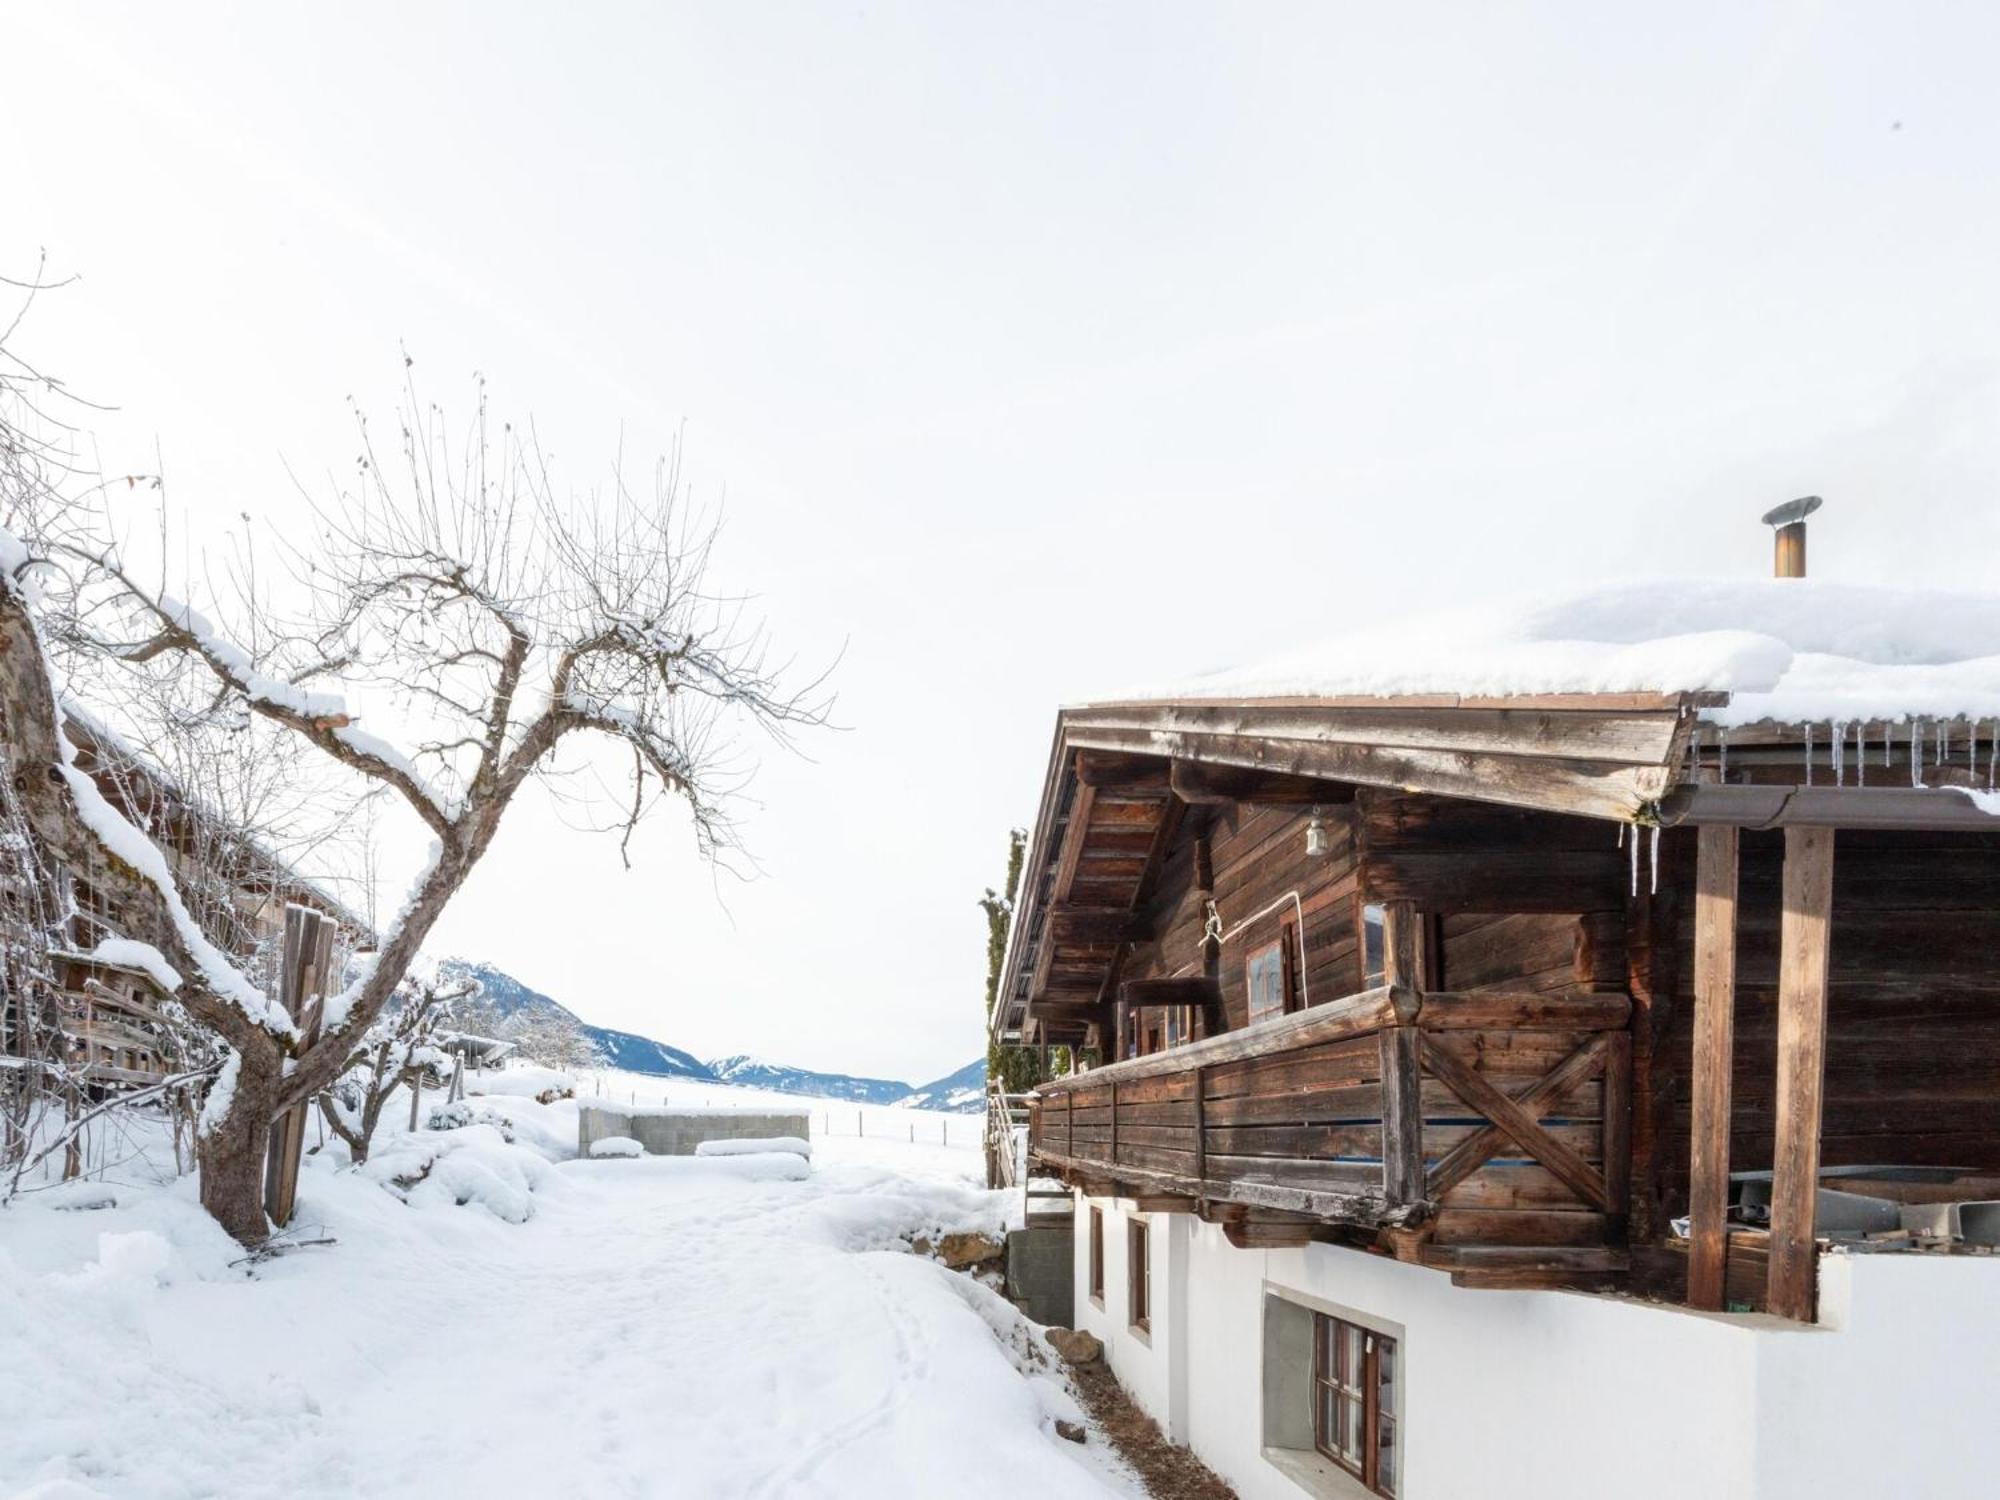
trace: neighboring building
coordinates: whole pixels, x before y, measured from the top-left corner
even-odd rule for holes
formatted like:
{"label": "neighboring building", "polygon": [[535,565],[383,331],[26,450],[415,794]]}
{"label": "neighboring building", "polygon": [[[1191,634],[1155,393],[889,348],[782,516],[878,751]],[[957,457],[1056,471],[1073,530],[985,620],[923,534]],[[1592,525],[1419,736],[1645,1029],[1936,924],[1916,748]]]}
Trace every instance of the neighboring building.
{"label": "neighboring building", "polygon": [[[172,1022],[167,995],[143,966],[99,956],[100,944],[123,936],[122,915],[101,891],[29,847],[24,829],[0,830],[16,843],[0,879],[7,903],[0,911],[0,936],[10,951],[39,961],[10,963],[0,975],[0,1054],[58,1065],[64,1076],[94,1093],[154,1082],[188,1060],[179,1054],[187,1029]],[[109,730],[72,709],[65,716],[64,732],[76,750],[76,764],[90,775],[106,798],[162,848],[203,930],[268,983],[272,978],[288,905],[306,906],[337,923],[337,962],[370,939],[366,923],[259,844],[218,824]]]}
{"label": "neighboring building", "polygon": [[2000,603],[1785,580],[1604,592],[1463,632],[1415,626],[1258,672],[1061,712],[993,1025],[1003,1040],[1080,1047],[1104,1063],[1041,1087],[1032,1103],[1031,1158],[1074,1188],[1076,1312],[1139,1403],[1249,1499],[1380,1494],[1423,1500],[1636,1496],[1972,1495],[1988,1488],[1983,1450],[2000,1371],[2000,1133]]}

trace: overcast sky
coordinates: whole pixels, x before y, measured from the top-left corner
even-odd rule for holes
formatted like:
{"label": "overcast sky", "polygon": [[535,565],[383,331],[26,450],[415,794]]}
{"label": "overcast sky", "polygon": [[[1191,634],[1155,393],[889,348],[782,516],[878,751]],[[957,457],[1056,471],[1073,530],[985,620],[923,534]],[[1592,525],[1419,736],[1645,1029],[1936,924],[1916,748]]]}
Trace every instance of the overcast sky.
{"label": "overcast sky", "polygon": [[761,877],[717,883],[672,819],[650,830],[628,875],[612,840],[570,832],[546,803],[520,806],[432,946],[490,960],[584,1015],[688,1048],[924,1080],[980,1051],[984,885],[999,878],[1007,827],[1031,819],[1057,704],[1107,685],[1185,676],[1445,602],[1643,574],[1768,572],[1764,508],[1810,490],[1829,500],[1812,540],[1817,575],[1991,587],[2000,534],[1999,11],[1989,5],[1600,6],[740,5],[702,6],[0,7],[0,273],[80,276],[36,309],[21,348],[113,411],[97,435],[112,472],[156,466],[198,530],[246,513],[281,529],[304,512],[285,465],[312,482],[352,461],[344,398],[391,410],[408,346],[427,397],[463,409],[477,369],[502,413],[532,414],[568,479],[600,482],[615,450],[656,452],[683,426],[698,490],[728,495],[720,577],[759,596],[779,643],[814,662],[840,651],[838,732],[765,759],[747,826]]}

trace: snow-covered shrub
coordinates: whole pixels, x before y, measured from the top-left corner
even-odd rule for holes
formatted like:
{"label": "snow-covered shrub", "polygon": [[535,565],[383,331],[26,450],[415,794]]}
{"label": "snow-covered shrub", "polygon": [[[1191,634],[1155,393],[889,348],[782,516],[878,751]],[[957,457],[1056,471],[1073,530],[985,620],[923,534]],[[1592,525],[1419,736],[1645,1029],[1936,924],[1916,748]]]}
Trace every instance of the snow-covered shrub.
{"label": "snow-covered shrub", "polygon": [[523,1222],[533,1215],[533,1194],[549,1182],[550,1164],[528,1148],[508,1143],[491,1124],[475,1121],[467,1126],[437,1134],[402,1135],[388,1148],[373,1155],[360,1171],[412,1205],[422,1207],[435,1204],[478,1205],[511,1224]]}
{"label": "snow-covered shrub", "polygon": [[589,1148],[589,1155],[594,1158],[623,1158],[638,1157],[645,1154],[643,1145],[635,1139],[623,1136],[611,1136],[594,1141]]}
{"label": "snow-covered shrub", "polygon": [[474,1105],[470,1100],[460,1100],[433,1107],[426,1120],[426,1129],[433,1131],[447,1131],[461,1129],[474,1125],[489,1125],[498,1131],[503,1141],[511,1144],[515,1138],[512,1120],[487,1105]]}

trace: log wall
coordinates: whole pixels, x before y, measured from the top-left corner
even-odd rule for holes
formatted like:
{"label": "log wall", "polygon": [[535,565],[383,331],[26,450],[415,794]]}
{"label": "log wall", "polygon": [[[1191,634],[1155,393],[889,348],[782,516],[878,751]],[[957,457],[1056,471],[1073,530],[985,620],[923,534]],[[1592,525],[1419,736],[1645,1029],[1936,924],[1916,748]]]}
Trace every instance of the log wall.
{"label": "log wall", "polygon": [[[1845,830],[1836,835],[1821,1165],[1904,1163],[2000,1169],[2000,912],[2000,842],[1982,835]],[[1730,1166],[1734,1170],[1765,1169],[1772,1164],[1776,1075],[1776,1011],[1782,834],[1745,831],[1741,842]],[[1669,1189],[1674,1212],[1685,1202],[1690,1097],[1686,1082],[1691,1049],[1693,902],[1683,900],[1677,930],[1679,999],[1670,1036],[1677,1080]]]}

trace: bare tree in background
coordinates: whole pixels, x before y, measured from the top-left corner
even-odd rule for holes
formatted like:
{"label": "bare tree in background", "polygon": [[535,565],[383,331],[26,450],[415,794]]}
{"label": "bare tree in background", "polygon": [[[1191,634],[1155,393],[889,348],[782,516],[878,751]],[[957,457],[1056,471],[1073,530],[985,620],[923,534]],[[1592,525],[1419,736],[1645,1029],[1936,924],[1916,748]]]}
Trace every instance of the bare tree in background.
{"label": "bare tree in background", "polygon": [[[363,419],[355,478],[318,517],[316,536],[288,550],[283,604],[235,557],[212,578],[128,565],[108,503],[12,508],[36,523],[20,542],[0,537],[0,708],[10,772],[36,835],[67,859],[90,859],[121,899],[134,937],[155,945],[186,1011],[220,1033],[234,1053],[205,1111],[198,1151],[203,1203],[238,1240],[256,1243],[268,1232],[259,1194],[266,1129],[279,1113],[332,1085],[389,1003],[442,912],[490,846],[508,809],[529,781],[552,777],[568,749],[591,740],[616,747],[628,767],[615,826],[629,832],[666,797],[686,805],[699,851],[715,859],[737,847],[728,807],[744,776],[730,734],[747,725],[786,743],[797,728],[825,722],[821,681],[791,687],[737,602],[711,594],[706,580],[715,527],[686,508],[676,464],[662,462],[642,492],[615,481],[600,495],[560,495],[535,444],[510,427],[491,431],[482,397],[465,441],[447,443],[441,413],[411,396],[402,412],[392,465],[381,464]],[[429,831],[433,854],[384,932],[374,965],[326,1005],[323,1032],[311,1043],[193,915],[165,858],[69,764],[50,667],[50,644],[142,678],[196,668],[212,694],[210,713],[255,716],[401,804]]]}
{"label": "bare tree in background", "polygon": [[406,979],[393,1005],[368,1030],[350,1056],[347,1067],[317,1099],[326,1125],[348,1146],[353,1163],[366,1162],[381,1114],[394,1090],[440,1074],[446,1055],[437,1044],[439,1028],[451,1018],[453,1002],[476,993],[476,985],[469,981],[440,984]]}

